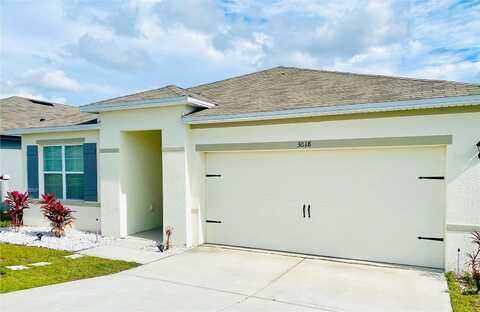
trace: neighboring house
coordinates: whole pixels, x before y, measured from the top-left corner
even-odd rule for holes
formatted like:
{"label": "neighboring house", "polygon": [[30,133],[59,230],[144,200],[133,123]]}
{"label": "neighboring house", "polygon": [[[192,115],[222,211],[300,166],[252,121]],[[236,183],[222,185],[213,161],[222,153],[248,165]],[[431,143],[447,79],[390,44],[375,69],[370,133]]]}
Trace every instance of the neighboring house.
{"label": "neighboring house", "polygon": [[[7,186],[10,191],[15,190],[26,191],[26,179],[24,169],[27,165],[23,164],[24,159],[21,148],[21,136],[7,134],[15,131],[16,128],[29,128],[48,127],[60,125],[75,125],[96,124],[98,115],[89,113],[81,112],[78,107],[16,96],[0,99],[0,176],[6,175],[11,176]],[[34,195],[39,192],[31,189],[30,190]]]}
{"label": "neighboring house", "polygon": [[[102,234],[119,237],[161,226],[172,226],[174,243],[188,246],[210,243],[449,269],[456,269],[458,247],[462,255],[470,249],[469,231],[480,228],[480,162],[476,145],[480,138],[480,85],[462,83],[279,67],[186,89],[170,86],[81,106],[80,111],[99,114],[100,123],[92,125],[65,124],[10,131],[9,135],[21,135],[29,188],[34,196],[52,191],[66,200],[84,196],[82,201],[73,201],[80,220],[91,217],[92,205],[100,205]],[[83,174],[84,192],[68,189],[82,179],[68,175]],[[68,152],[70,144],[92,143]],[[93,167],[95,156],[99,158],[98,167]],[[84,163],[83,170],[77,168],[76,162]]]}

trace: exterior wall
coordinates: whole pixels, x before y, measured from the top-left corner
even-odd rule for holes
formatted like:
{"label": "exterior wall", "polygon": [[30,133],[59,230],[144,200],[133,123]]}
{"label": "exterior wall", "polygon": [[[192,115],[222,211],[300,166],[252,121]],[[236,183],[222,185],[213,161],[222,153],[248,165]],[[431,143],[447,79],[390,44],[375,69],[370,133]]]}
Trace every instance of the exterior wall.
{"label": "exterior wall", "polygon": [[188,166],[190,174],[191,188],[191,229],[192,245],[198,245],[204,243],[206,240],[205,222],[206,218],[205,209],[206,202],[205,193],[205,169],[206,164],[205,157],[205,153],[200,153],[195,151],[195,143],[194,141],[195,135],[191,129],[188,134],[189,142],[187,152]]}
{"label": "exterior wall", "polygon": [[122,132],[129,131],[162,130],[163,200],[163,226],[173,226],[173,232],[172,239],[175,244],[192,246],[191,225],[191,210],[192,204],[190,187],[191,183],[186,151],[191,150],[188,138],[188,127],[183,122],[181,118],[184,114],[190,112],[192,108],[184,105],[161,108],[113,111],[100,113],[102,124],[100,132],[100,169],[99,174],[102,178],[100,185],[102,194],[110,194],[102,198],[102,231],[108,235],[122,237],[128,236],[127,207],[127,195],[130,191],[122,186],[123,175],[131,170],[132,163],[122,162],[122,155],[128,153],[126,149],[131,148],[122,144]]}
{"label": "exterior wall", "polygon": [[[74,225],[73,223],[73,228],[84,231],[91,232],[95,232],[100,229],[100,205],[92,206],[87,206],[80,203],[71,203],[71,204],[67,201],[65,205],[73,210],[74,210],[74,215],[76,219]],[[32,226],[43,226],[48,227],[49,223],[47,219],[43,217],[40,208],[40,204],[32,204],[29,209],[25,209],[24,218],[24,224]]]}
{"label": "exterior wall", "polygon": [[[340,139],[440,135],[453,135],[453,143],[446,148],[446,187],[445,266],[448,271],[457,267],[457,248],[461,249],[460,265],[465,262],[463,255],[472,248],[468,239],[470,230],[480,228],[480,163],[475,145],[480,139],[480,112],[452,114],[336,120],[299,123],[256,125],[232,127],[192,129],[182,121],[182,116],[193,109],[189,106],[179,105],[167,107],[103,112],[99,115],[102,121],[100,131],[90,131],[23,135],[21,164],[26,168],[26,145],[36,144],[38,140],[85,138],[85,142],[96,142],[99,150],[98,160],[99,196],[101,210],[102,234],[111,236],[124,237],[144,226],[149,227],[150,205],[163,196],[163,202],[157,204],[163,212],[163,226],[173,226],[173,243],[181,245],[192,246],[205,242],[205,218],[206,214],[205,195],[205,153],[195,151],[195,144],[216,144]],[[100,209],[96,207],[85,207],[81,205],[72,206],[79,214],[78,226],[91,230],[96,228],[92,222]],[[147,138],[151,130],[161,130],[161,155],[160,159],[142,158],[145,154],[154,155],[160,151],[157,147],[147,147],[154,138]],[[162,172],[162,181],[145,179],[138,176],[131,180],[132,175],[139,170],[144,171],[147,167],[140,166],[142,162],[148,163],[153,172]],[[36,223],[35,208],[26,214],[26,222]],[[134,198],[138,194],[154,194],[158,189],[157,197],[146,196],[142,201]],[[39,162],[43,162],[42,148],[39,148]],[[128,137],[133,131],[140,131],[137,137]],[[23,185],[26,190],[26,170],[23,174]],[[40,194],[43,189],[43,179],[40,179]],[[131,210],[133,206],[143,207],[138,210]],[[41,175],[43,167],[39,166]]]}
{"label": "exterior wall", "polygon": [[[446,192],[445,267],[449,270],[455,269],[457,265],[457,248],[461,249],[462,255],[471,249],[468,238],[469,234],[468,229],[457,225],[471,225],[467,228],[480,228],[480,161],[477,156],[478,152],[475,145],[480,139],[480,113],[463,113],[461,114],[431,115],[369,119],[344,120],[304,123],[217,128],[191,129],[191,139],[193,144],[210,144],[264,142],[340,139],[412,136],[445,135],[453,135],[453,143],[447,147],[446,164]],[[204,181],[203,174],[196,174],[194,197],[201,207],[196,224],[205,224],[204,219],[205,214]],[[204,171],[205,162],[203,153],[199,152],[192,159],[194,167]],[[203,226],[195,233],[200,243],[205,235],[205,230]],[[460,265],[465,262],[462,257]],[[458,230],[452,231],[452,227]]]}
{"label": "exterior wall", "polygon": [[[27,190],[26,149],[26,145],[39,145],[39,194],[44,194],[43,165],[43,151],[42,144],[37,144],[47,140],[61,144],[62,140],[77,139],[84,139],[86,143],[95,143],[99,146],[99,130],[90,130],[88,131],[50,133],[43,133],[22,135],[22,146],[21,155],[19,158],[22,165],[23,186],[19,189],[23,191]],[[100,217],[100,207],[99,202],[95,203],[78,201],[68,201],[63,201],[67,206],[75,211],[74,215],[76,218],[74,228],[87,231],[96,231],[97,221]],[[38,204],[33,204],[30,209],[26,210],[24,218],[24,224],[29,225],[43,225],[47,226],[48,224],[41,214]],[[100,175],[97,175],[97,184],[100,180]],[[99,190],[98,198],[100,202],[101,195]],[[98,154],[97,161],[98,163]]]}
{"label": "exterior wall", "polygon": [[15,190],[24,191],[23,171],[22,166],[22,150],[18,149],[0,149],[0,175],[8,174],[10,176],[10,180],[8,182],[8,187],[7,191],[11,191]]}
{"label": "exterior wall", "polygon": [[122,132],[123,138],[121,149],[122,153],[121,164],[122,169],[121,176],[121,187],[124,191],[127,203],[127,234],[131,234],[163,226],[162,191],[162,168],[161,131],[134,131],[132,132]]}

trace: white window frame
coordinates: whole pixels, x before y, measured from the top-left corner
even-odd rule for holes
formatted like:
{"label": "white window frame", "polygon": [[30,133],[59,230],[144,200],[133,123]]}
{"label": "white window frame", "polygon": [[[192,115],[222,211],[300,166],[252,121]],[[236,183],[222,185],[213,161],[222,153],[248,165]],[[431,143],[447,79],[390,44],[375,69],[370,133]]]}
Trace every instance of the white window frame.
{"label": "white window frame", "polygon": [[43,146],[43,148],[48,147],[61,147],[61,155],[62,167],[62,171],[45,171],[45,160],[44,149],[42,150],[43,156],[43,165],[42,163],[44,192],[45,194],[45,174],[62,174],[62,190],[63,196],[59,199],[66,200],[82,200],[80,199],[68,199],[66,189],[67,191],[66,178],[67,174],[84,174],[84,170],[82,171],[66,171],[65,147],[68,146],[79,146],[83,147],[83,144],[48,144]]}

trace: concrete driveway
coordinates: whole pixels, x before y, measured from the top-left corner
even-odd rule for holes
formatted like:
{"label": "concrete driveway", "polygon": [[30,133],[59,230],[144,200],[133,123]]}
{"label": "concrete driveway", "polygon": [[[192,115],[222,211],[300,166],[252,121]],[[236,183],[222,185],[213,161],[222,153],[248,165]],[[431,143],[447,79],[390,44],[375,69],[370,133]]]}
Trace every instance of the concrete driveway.
{"label": "concrete driveway", "polygon": [[72,282],[0,295],[0,306],[2,311],[51,311],[258,311],[403,311],[429,311],[442,312],[451,311],[446,283],[442,274],[426,271],[337,262],[294,256],[210,247],[200,247],[131,270],[108,276]]}

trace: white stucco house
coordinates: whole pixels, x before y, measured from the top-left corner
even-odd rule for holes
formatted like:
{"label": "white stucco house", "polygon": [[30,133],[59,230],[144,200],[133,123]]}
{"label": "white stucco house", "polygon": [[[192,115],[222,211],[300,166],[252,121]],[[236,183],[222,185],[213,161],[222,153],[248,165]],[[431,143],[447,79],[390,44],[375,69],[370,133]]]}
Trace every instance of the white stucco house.
{"label": "white stucco house", "polygon": [[[25,170],[25,186],[34,198],[45,192],[54,192],[77,211],[77,227],[93,230],[97,218],[103,234],[119,237],[158,227],[172,226],[174,244],[190,246],[209,243],[447,269],[456,269],[458,247],[463,265],[463,254],[470,250],[469,232],[480,228],[480,162],[477,144],[480,140],[480,86],[463,83],[344,73],[283,67],[271,69],[185,89],[170,86],[98,102],[80,107],[81,112],[93,114],[98,123],[86,124],[73,123],[12,130],[5,134],[22,136],[22,163]],[[30,213],[34,221],[35,208]]]}

